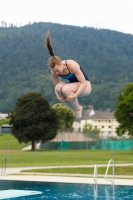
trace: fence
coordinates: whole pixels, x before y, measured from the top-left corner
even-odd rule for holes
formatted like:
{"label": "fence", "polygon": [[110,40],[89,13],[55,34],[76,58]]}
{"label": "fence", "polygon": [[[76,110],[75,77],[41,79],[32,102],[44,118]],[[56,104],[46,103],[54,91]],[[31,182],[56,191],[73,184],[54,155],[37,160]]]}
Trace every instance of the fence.
{"label": "fence", "polygon": [[102,149],[103,149],[107,150],[105,149],[113,150],[129,150],[133,149],[133,141],[131,140],[121,140],[115,141],[111,140],[113,141],[108,140],[106,141],[102,141]]}
{"label": "fence", "polygon": [[7,124],[5,125],[0,126],[0,135],[1,133],[6,134],[10,134],[11,132],[11,130],[12,126],[11,126]]}
{"label": "fence", "polygon": [[132,150],[133,148],[133,141],[131,140],[100,140],[98,141],[90,141],[74,142],[66,141],[52,142],[42,143],[40,146],[41,149],[72,149],[95,149],[112,150]]}

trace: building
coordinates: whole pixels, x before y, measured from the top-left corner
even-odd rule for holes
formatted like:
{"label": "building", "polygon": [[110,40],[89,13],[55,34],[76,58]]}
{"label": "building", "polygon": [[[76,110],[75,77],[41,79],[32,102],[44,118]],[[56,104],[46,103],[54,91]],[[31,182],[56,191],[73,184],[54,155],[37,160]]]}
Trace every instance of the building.
{"label": "building", "polygon": [[113,112],[97,110],[89,109],[87,110],[83,110],[83,115],[82,119],[78,122],[79,121],[75,121],[73,125],[74,130],[76,131],[81,130],[79,131],[83,132],[83,128],[86,123],[92,124],[93,128],[97,128],[100,129],[100,138],[104,138],[113,137],[113,138],[117,137],[116,131],[116,127],[118,127],[118,123],[115,118],[113,114]]}
{"label": "building", "polygon": [[[3,133],[11,133],[11,130],[12,126],[8,124],[2,124],[4,125],[0,125],[0,134]],[[8,116],[8,114],[6,114],[0,113],[0,120],[5,120]]]}
{"label": "building", "polygon": [[6,114],[0,113],[0,120],[3,120],[7,118],[8,116],[8,114]]}

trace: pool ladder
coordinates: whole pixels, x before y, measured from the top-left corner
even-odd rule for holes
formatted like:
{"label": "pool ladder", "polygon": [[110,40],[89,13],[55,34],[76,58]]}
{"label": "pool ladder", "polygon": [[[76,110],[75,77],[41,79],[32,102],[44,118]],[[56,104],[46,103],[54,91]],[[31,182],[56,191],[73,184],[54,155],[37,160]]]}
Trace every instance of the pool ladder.
{"label": "pool ladder", "polygon": [[[108,163],[108,164],[105,175],[105,180],[107,181],[111,181],[112,185],[113,193],[113,197],[112,195],[113,199],[115,199],[115,195],[114,186],[114,160],[112,159],[110,159]],[[107,177],[108,171],[111,163],[112,161],[112,179],[107,179]],[[108,197],[109,200],[110,198],[110,196],[108,192],[107,188],[105,188],[105,192]]]}
{"label": "pool ladder", "polygon": [[[114,185],[114,160],[112,159],[110,159],[108,163],[108,164],[105,175],[105,180],[107,181],[111,181],[112,185]],[[107,180],[107,176],[110,165],[111,161],[112,163],[112,180],[108,179]]]}
{"label": "pool ladder", "polygon": [[[112,185],[114,185],[114,160],[112,159],[110,159],[108,163],[105,175],[105,180],[107,181],[111,181]],[[112,179],[107,179],[107,176],[110,165],[111,161],[112,163]],[[97,186],[97,165],[95,165],[94,170],[94,181]]]}
{"label": "pool ladder", "polygon": [[94,168],[94,180],[95,184],[94,189],[94,200],[97,200],[97,165],[95,165]]}
{"label": "pool ladder", "polygon": [[6,162],[7,160],[4,156],[2,159],[2,165],[1,172],[1,176],[6,174]]}
{"label": "pool ladder", "polygon": [[97,165],[95,165],[94,168],[94,181],[97,186]]}

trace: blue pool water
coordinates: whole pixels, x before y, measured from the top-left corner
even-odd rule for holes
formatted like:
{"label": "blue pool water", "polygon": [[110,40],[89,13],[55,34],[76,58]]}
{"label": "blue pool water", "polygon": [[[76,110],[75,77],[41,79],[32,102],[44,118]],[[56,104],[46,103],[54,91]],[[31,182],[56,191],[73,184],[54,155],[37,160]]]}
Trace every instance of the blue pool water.
{"label": "blue pool water", "polygon": [[[8,197],[1,196],[0,200],[1,199],[14,200],[67,200],[133,200],[133,186],[115,186],[113,187],[109,185],[100,185],[96,186],[91,184],[82,184],[62,183],[50,183],[46,182],[22,181],[10,181],[0,180],[0,195],[4,195],[5,193],[10,195],[10,191],[14,191],[14,193],[18,193],[18,197],[13,197],[11,196],[7,198]],[[23,196],[19,196],[19,195],[20,190],[21,192],[22,190]],[[25,193],[29,194],[28,193],[30,190],[30,195],[27,196]]]}

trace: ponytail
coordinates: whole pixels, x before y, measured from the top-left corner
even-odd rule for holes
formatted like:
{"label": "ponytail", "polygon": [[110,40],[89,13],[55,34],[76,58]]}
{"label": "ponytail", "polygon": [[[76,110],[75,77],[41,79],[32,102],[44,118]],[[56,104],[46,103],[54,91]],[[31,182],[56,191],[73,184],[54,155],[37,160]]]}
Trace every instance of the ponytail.
{"label": "ponytail", "polygon": [[62,60],[57,56],[55,56],[51,43],[50,38],[50,32],[48,31],[45,38],[45,42],[46,46],[48,49],[49,53],[51,56],[51,58],[49,58],[48,63],[48,65],[51,67],[49,68],[53,68],[56,66],[54,65],[59,65]]}
{"label": "ponytail", "polygon": [[50,32],[48,31],[46,35],[45,42],[46,45],[48,49],[50,55],[53,57],[55,56],[54,53],[51,43],[50,38]]}

